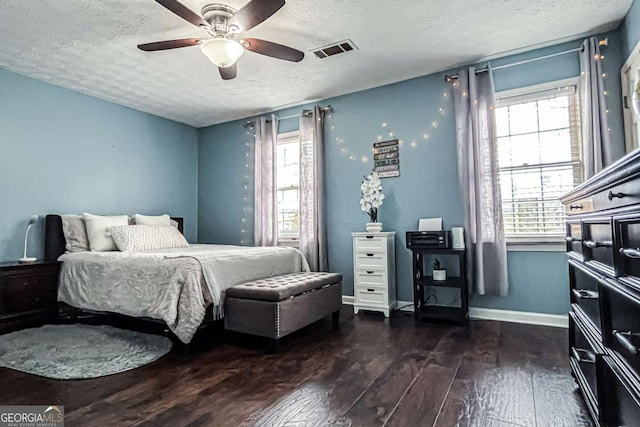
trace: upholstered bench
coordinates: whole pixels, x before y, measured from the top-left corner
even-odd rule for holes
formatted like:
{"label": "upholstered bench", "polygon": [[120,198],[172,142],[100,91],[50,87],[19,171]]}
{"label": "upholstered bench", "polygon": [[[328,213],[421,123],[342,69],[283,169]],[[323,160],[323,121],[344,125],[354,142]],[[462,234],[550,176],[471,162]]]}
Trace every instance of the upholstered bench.
{"label": "upholstered bench", "polygon": [[272,339],[271,349],[277,352],[281,338],[332,313],[334,328],[338,325],[342,297],[341,286],[342,274],[315,272],[300,272],[257,280],[234,286],[226,290],[226,296],[224,304],[225,316],[225,326],[227,330],[266,337]]}

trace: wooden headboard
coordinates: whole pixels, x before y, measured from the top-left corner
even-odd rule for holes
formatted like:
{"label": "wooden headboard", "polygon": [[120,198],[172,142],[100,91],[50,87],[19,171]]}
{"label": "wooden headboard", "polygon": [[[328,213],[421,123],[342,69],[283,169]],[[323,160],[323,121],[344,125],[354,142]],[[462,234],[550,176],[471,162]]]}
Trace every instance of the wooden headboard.
{"label": "wooden headboard", "polygon": [[[66,243],[62,228],[62,220],[60,215],[54,214],[46,215],[45,224],[45,246],[44,257],[45,261],[55,261],[60,256],[65,253],[65,249]],[[170,218],[178,223],[178,230],[182,233],[184,233],[183,224],[185,220],[181,217],[173,217]]]}

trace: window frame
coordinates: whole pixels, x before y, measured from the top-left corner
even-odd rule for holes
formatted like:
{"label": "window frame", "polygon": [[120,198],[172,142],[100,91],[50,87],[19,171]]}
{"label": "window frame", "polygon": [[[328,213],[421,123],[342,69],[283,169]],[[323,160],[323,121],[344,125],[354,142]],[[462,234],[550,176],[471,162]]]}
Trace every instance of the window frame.
{"label": "window frame", "polygon": [[[565,89],[564,93],[568,94],[572,94],[579,98],[579,88],[580,76],[559,80],[502,91],[495,93],[496,109],[510,105],[522,103],[535,100],[544,99],[546,94],[558,93]],[[541,235],[519,236],[507,235],[506,238],[508,251],[554,251],[562,252],[566,251],[566,244],[564,239],[564,235]],[[583,154],[581,151],[579,161],[583,163]],[[496,132],[496,147],[497,149],[498,139]],[[577,136],[581,136],[579,131]]]}
{"label": "window frame", "polygon": [[[277,133],[276,148],[277,153],[277,145],[289,143],[296,141],[300,146],[300,133],[298,129],[294,131]],[[280,231],[278,226],[278,245],[287,246],[298,246],[300,238],[300,230],[298,230],[298,237],[289,236],[281,236]],[[275,160],[276,179],[274,183],[274,195],[276,199],[276,216],[279,217],[279,211],[277,208],[277,197],[278,191],[288,189],[297,188],[298,192],[298,202],[300,202],[300,191],[301,189],[300,184],[296,187],[287,187],[281,188],[277,186],[277,154]],[[298,213],[300,210],[300,204],[298,207]],[[299,162],[299,168],[301,167]]]}

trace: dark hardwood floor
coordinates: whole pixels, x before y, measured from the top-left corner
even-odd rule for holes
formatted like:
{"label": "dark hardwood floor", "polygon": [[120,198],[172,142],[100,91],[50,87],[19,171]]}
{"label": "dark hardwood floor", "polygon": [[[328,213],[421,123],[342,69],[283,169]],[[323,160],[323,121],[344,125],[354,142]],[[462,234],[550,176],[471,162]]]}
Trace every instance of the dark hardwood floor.
{"label": "dark hardwood floor", "polygon": [[590,419],[570,374],[567,352],[567,330],[555,328],[486,321],[472,321],[467,328],[414,322],[412,315],[400,314],[386,320],[379,314],[362,312],[356,317],[346,305],[342,311],[340,330],[332,332],[330,319],[316,323],[287,340],[281,353],[265,354],[257,344],[234,336],[192,355],[175,351],[153,364],[131,371],[99,379],[72,381],[55,381],[0,368],[0,404],[64,404],[67,426],[328,426],[531,426],[591,426]]}

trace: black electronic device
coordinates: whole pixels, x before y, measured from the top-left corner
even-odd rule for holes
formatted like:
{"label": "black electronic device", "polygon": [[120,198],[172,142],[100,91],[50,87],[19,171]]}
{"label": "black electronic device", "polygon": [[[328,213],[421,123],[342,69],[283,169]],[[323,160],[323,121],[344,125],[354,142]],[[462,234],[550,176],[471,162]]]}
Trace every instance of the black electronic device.
{"label": "black electronic device", "polygon": [[443,230],[441,231],[410,231],[406,232],[407,249],[431,248],[446,249],[450,248],[450,230]]}

